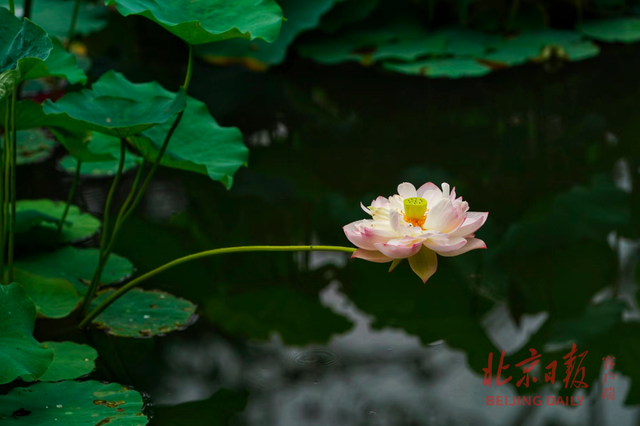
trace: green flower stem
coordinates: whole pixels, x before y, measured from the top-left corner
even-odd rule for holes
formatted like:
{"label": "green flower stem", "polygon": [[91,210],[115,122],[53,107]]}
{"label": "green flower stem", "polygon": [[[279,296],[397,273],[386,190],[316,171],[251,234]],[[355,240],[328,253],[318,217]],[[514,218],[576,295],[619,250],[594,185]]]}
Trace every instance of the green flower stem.
{"label": "green flower stem", "polygon": [[121,208],[115,223],[113,231],[111,237],[110,242],[105,251],[104,255],[108,261],[108,257],[111,253],[117,237],[119,233],[121,225],[124,220],[124,217],[127,209],[133,200],[141,178],[147,163],[146,160],[138,167],[138,170],[136,176],[132,185],[128,196]]}
{"label": "green flower stem", "polygon": [[80,324],[80,327],[85,327],[94,319],[119,298],[141,283],[158,274],[181,264],[199,259],[223,254],[253,252],[299,252],[322,251],[352,253],[356,250],[355,248],[338,246],[318,246],[309,245],[305,246],[247,246],[220,248],[201,252],[190,255],[174,260],[151,271],[131,281],[117,290],[84,318]]}
{"label": "green flower stem", "polygon": [[9,0],[9,9],[11,13],[15,15],[15,11],[14,0]]}
{"label": "green flower stem", "polygon": [[[126,202],[122,206],[113,229],[114,229],[106,248],[104,245],[104,240],[101,244],[101,263],[105,266],[114,247],[122,225],[139,204],[155,172],[159,166],[162,158],[167,148],[173,134],[180,123],[184,113],[183,109],[177,116],[166,136],[162,146],[156,158],[136,195],[137,185],[133,185]],[[193,46],[189,44],[189,53],[187,71],[184,83],[182,87],[186,92],[190,84],[193,71],[193,61],[194,57]],[[98,274],[97,280],[100,280],[101,270]],[[136,176],[136,182],[140,179]]]}
{"label": "green flower stem", "polygon": [[11,150],[11,184],[10,199],[11,207],[9,235],[9,242],[7,268],[8,277],[5,283],[9,283],[13,282],[13,265],[14,245],[15,233],[16,211],[16,186],[17,152],[17,137],[16,120],[17,98],[18,88],[13,89],[11,101],[11,128],[12,133]]}
{"label": "green flower stem", "polygon": [[71,188],[70,189],[64,210],[58,226],[57,235],[56,240],[59,242],[60,237],[62,233],[65,221],[74,198],[79,183],[81,172],[81,168],[82,162],[79,160],[77,160],[76,170],[74,176]]}
{"label": "green flower stem", "polygon": [[123,171],[126,151],[125,150],[126,140],[122,137],[120,145],[120,158],[118,168],[106,201],[105,206],[103,221],[100,249],[98,266],[96,270],[83,303],[83,310],[87,309],[91,300],[94,296],[101,277],[102,271],[107,261],[103,262],[104,252],[107,244],[109,231],[109,216],[111,208],[111,204],[121,177]]}
{"label": "green flower stem", "polygon": [[77,23],[79,11],[81,3],[81,0],[75,0],[75,3],[69,29],[66,49],[68,52],[73,38],[75,34],[75,31]]}

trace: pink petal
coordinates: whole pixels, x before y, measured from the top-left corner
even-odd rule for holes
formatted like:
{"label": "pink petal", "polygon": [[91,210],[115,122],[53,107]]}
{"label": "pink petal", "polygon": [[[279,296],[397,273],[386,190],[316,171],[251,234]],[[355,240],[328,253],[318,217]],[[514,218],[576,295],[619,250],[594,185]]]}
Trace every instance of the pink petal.
{"label": "pink petal", "polygon": [[437,257],[435,252],[426,248],[422,248],[419,252],[408,259],[412,270],[422,279],[424,283],[437,271]]}
{"label": "pink petal", "polygon": [[467,212],[467,216],[465,220],[462,224],[458,229],[451,233],[452,236],[459,236],[466,237],[476,232],[486,221],[489,213],[487,212]]}
{"label": "pink petal", "polygon": [[373,251],[361,249],[357,249],[351,256],[353,258],[358,258],[376,263],[386,263],[394,261],[390,258],[377,251]]}
{"label": "pink petal", "polygon": [[427,218],[424,227],[428,229],[438,230],[444,233],[447,233],[459,228],[464,221],[466,216],[464,203],[459,203],[453,202],[448,198],[443,198],[435,204],[435,206],[431,207],[427,214]]}
{"label": "pink petal", "polygon": [[417,196],[426,199],[428,203],[427,207],[429,208],[442,198],[442,192],[439,187],[432,183],[433,182],[428,182],[420,187],[417,191]]}
{"label": "pink petal", "polygon": [[428,239],[423,243],[426,247],[438,253],[438,254],[452,252],[460,249],[467,244],[467,239],[460,237],[452,237],[447,234],[439,234]]}
{"label": "pink petal", "polygon": [[383,207],[388,208],[389,206],[389,201],[386,197],[378,196],[374,201],[373,199],[371,206],[374,207],[379,208]]}
{"label": "pink petal", "polygon": [[410,257],[418,252],[422,246],[423,238],[406,237],[402,238],[389,240],[387,243],[378,243],[374,244],[375,248],[385,255],[393,259],[401,259]]}
{"label": "pink petal", "polygon": [[485,242],[479,239],[475,238],[470,238],[465,245],[461,248],[457,250],[447,252],[437,253],[442,256],[447,257],[451,257],[459,255],[475,249],[487,249]]}
{"label": "pink petal", "polygon": [[374,222],[371,220],[361,220],[349,224],[343,227],[346,236],[352,244],[360,248],[368,250],[375,250],[373,243],[370,243],[368,239],[364,236],[362,232],[362,228],[368,224]]}
{"label": "pink petal", "polygon": [[404,198],[410,198],[415,197],[417,196],[417,192],[413,184],[405,182],[406,183],[401,183],[398,187],[398,194]]}

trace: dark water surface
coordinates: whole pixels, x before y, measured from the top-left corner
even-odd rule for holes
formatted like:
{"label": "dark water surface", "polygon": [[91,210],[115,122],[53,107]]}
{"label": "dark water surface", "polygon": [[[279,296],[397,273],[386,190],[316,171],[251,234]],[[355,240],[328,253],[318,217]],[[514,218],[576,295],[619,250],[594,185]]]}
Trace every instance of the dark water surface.
{"label": "dark water surface", "polygon": [[[291,59],[283,66],[258,75],[237,67],[217,69],[198,62],[190,94],[206,102],[221,124],[240,127],[250,150],[250,167],[240,171],[230,192],[203,176],[166,170],[158,174],[135,216],[128,223],[115,252],[132,260],[140,274],[180,256],[211,248],[255,244],[310,244],[350,245],[341,229],[346,223],[364,218],[358,203],[395,193],[398,183],[450,182],[475,211],[490,211],[488,222],[477,234],[489,247],[457,258],[439,258],[439,271],[424,285],[404,263],[389,275],[388,266],[350,259],[345,254],[248,254],[206,259],[175,268],[149,281],[146,288],[160,288],[198,303],[199,319],[191,328],[154,339],[113,339],[100,332],[70,337],[93,345],[101,352],[94,378],[128,385],[148,395],[152,425],[342,426],[423,425],[626,425],[640,422],[640,325],[636,300],[636,267],[640,235],[638,174],[640,148],[640,48],[613,46],[598,58],[570,65],[548,64],[498,72],[481,79],[433,80],[392,75],[358,66],[322,67]],[[21,198],[50,197],[64,199],[70,180],[51,163],[43,169],[22,168]],[[110,180],[84,179],[77,203],[100,216]],[[564,388],[565,359],[574,342],[583,360],[587,389]],[[177,84],[182,69],[157,75],[152,58],[147,62],[110,64],[136,80],[150,75]],[[487,396],[541,395],[542,406],[487,406]],[[524,374],[514,365],[530,357],[530,347],[543,354],[529,387],[515,385]],[[60,323],[41,323],[39,340],[70,338]],[[579,407],[547,406],[547,397],[560,395],[582,400]],[[606,355],[616,356],[615,378],[604,386],[603,360]],[[510,383],[497,387],[495,380],[501,351],[506,350],[504,376],[514,376]],[[555,385],[544,382],[545,366],[557,360]],[[493,355],[493,385],[482,385],[490,351]],[[615,400],[602,399],[603,387],[615,386]]]}

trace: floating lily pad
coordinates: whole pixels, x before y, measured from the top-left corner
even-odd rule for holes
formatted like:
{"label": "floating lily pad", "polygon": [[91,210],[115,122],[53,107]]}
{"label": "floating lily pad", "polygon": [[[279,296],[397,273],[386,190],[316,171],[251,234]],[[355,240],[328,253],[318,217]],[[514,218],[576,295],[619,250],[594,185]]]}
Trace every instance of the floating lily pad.
{"label": "floating lily pad", "polygon": [[140,15],[152,20],[192,45],[214,42],[238,37],[251,40],[258,38],[271,42],[275,40],[279,33],[282,21],[282,11],[274,0],[236,0],[232,2],[225,0],[209,0],[205,2],[195,2],[188,0],[107,0],[107,6],[114,5],[123,16]]}
{"label": "floating lily pad", "polygon": [[[248,157],[248,150],[244,144],[241,132],[236,128],[222,127],[211,117],[205,104],[193,98],[189,98],[184,116],[180,124],[175,131],[165,154],[160,164],[164,166],[204,174],[230,188],[233,181],[233,175],[241,166],[246,165]],[[173,121],[171,121],[143,132],[144,138],[140,137],[133,138],[133,142],[143,156],[153,162]]]}
{"label": "floating lily pad", "polygon": [[[81,163],[81,176],[101,177],[114,176],[119,168],[119,161],[115,160],[111,160],[109,161],[94,161],[90,162],[86,161]],[[61,159],[59,164],[62,170],[70,174],[75,174],[77,167],[77,159],[68,155]],[[132,156],[125,159],[123,170],[123,172],[127,172],[133,169],[137,166],[137,160]]]}
{"label": "floating lily pad", "polygon": [[601,41],[610,42],[617,42],[630,43],[640,41],[640,18],[630,18],[621,18],[597,20],[589,21],[582,24],[579,27],[580,32],[588,37]]}
{"label": "floating lily pad", "polygon": [[430,59],[421,61],[406,63],[384,63],[385,69],[406,74],[417,75],[432,77],[446,77],[453,78],[482,76],[491,72],[491,68],[480,63],[477,60],[469,58],[453,58],[449,59]]}
{"label": "floating lily pad", "polygon": [[164,89],[157,82],[136,84],[130,82],[121,74],[109,71],[93,84],[92,89],[86,89],[80,92],[69,93],[54,103],[48,100],[44,103],[44,113],[55,118],[70,119],[75,121],[79,128],[96,131],[109,135],[122,138],[134,135],[152,127],[157,124],[164,123],[185,107],[185,92],[181,89],[177,95]]}
{"label": "floating lily pad", "polygon": [[44,345],[53,351],[54,355],[53,361],[44,375],[39,378],[38,381],[52,382],[75,379],[91,373],[95,368],[95,361],[98,356],[97,351],[91,347],[87,345],[70,342],[44,342]]}
{"label": "floating lily pad", "polygon": [[42,129],[31,129],[29,130],[19,130],[16,135],[17,153],[17,164],[20,165],[42,162],[50,157],[53,151],[55,143]]}
{"label": "floating lily pad", "polygon": [[[68,36],[70,20],[74,9],[75,1],[71,0],[37,0],[37,4],[32,8],[31,15],[32,20],[42,27],[49,34],[64,40]],[[87,35],[103,28],[107,25],[108,17],[107,9],[103,4],[83,1],[80,6],[77,23],[75,30],[75,34]],[[17,15],[22,17],[23,11],[23,1],[16,0],[15,5]],[[0,7],[8,8],[8,0],[0,0]]]}
{"label": "floating lily pad", "polygon": [[[89,238],[97,232],[100,226],[100,220],[87,213],[82,213],[77,206],[71,204],[59,241],[65,243],[75,242]],[[65,202],[43,199],[39,200],[20,200],[16,202],[16,218],[22,211],[36,211],[57,219],[61,218],[66,204]],[[33,238],[45,241],[51,241],[57,237],[57,231],[59,225],[47,222],[41,222],[37,228],[38,235],[34,234]]]}
{"label": "floating lily pad", "polygon": [[27,291],[31,299],[35,305],[38,313],[46,317],[53,318],[63,318],[70,314],[76,307],[81,298],[73,284],[66,279],[36,275],[19,269],[14,269],[14,280],[22,285]]}
{"label": "floating lily pad", "polygon": [[88,79],[84,71],[78,67],[76,56],[67,52],[60,41],[56,37],[51,37],[52,49],[47,59],[33,67],[23,76],[23,80],[33,79],[47,77],[56,77],[65,78],[70,84],[74,84],[78,83],[85,84]]}
{"label": "floating lily pad", "polygon": [[23,233],[29,231],[30,229],[43,223],[48,223],[58,225],[60,221],[60,219],[49,215],[37,210],[21,210],[20,212],[16,211],[15,233]]}
{"label": "floating lily pad", "polygon": [[597,56],[599,52],[599,47],[589,41],[585,41],[580,34],[570,31],[543,30],[527,33],[523,33],[517,36],[495,42],[491,53],[477,56],[490,62],[510,66],[522,64],[528,61],[540,61],[548,59],[554,55],[561,59],[575,61]]}
{"label": "floating lily pad", "polygon": [[[187,327],[196,310],[196,305],[187,300],[179,298],[168,293],[157,291],[145,291],[135,287],[111,305],[93,321],[93,325],[106,331],[112,335],[124,337],[145,337],[163,334],[176,330]],[[116,290],[109,289],[99,293],[92,303],[90,309],[94,309]]]}
{"label": "floating lily pad", "polygon": [[[18,259],[14,262],[16,268],[41,276],[62,278],[71,282],[82,296],[86,294],[87,288],[86,283],[90,282],[98,263],[99,249],[83,249],[67,246],[53,252],[40,254]],[[120,256],[112,254],[102,275],[101,284],[108,285],[116,283],[131,275],[134,268],[130,261]]]}
{"label": "floating lily pad", "polygon": [[[16,283],[8,285],[0,285],[0,384],[8,383],[21,376],[28,376],[36,378],[44,374],[53,360],[53,352],[35,340],[33,333],[36,314],[36,308],[23,287]],[[7,407],[0,403],[0,404],[0,413]],[[0,416],[2,420],[4,412]]]}
{"label": "floating lily pad", "polygon": [[105,384],[95,381],[78,382],[74,381],[66,381],[59,383],[38,383],[26,388],[15,388],[5,396],[0,396],[0,423],[9,425],[15,423],[21,426],[67,425],[82,426],[111,425],[116,426],[145,426],[149,419],[142,413],[143,405],[142,396],[137,392],[124,387],[116,383]]}
{"label": "floating lily pad", "polygon": [[0,21],[2,24],[0,27],[0,73],[9,70],[18,70],[20,73],[20,77],[26,74],[34,67],[42,63],[49,55],[53,47],[50,39],[45,31],[37,25],[27,19],[20,19],[16,17],[7,9],[0,8]]}
{"label": "floating lily pad", "polygon": [[278,2],[287,20],[282,24],[282,28],[276,40],[270,43],[260,40],[251,41],[243,39],[235,39],[199,46],[197,50],[198,54],[213,63],[222,64],[241,62],[250,68],[260,70],[265,69],[269,66],[281,63],[285,58],[289,47],[300,33],[310,29],[316,28],[319,24],[321,16],[332,8],[337,0],[309,0],[305,1],[293,0],[283,0]]}

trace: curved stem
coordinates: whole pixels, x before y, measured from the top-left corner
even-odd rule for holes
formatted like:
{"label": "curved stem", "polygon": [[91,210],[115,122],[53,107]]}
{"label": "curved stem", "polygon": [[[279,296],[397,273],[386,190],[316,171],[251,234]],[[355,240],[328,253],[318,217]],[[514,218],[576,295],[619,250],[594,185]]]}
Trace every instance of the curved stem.
{"label": "curved stem", "polygon": [[74,198],[79,183],[81,172],[81,167],[82,163],[81,160],[77,160],[76,170],[75,172],[73,181],[71,186],[63,213],[59,223],[58,228],[56,240],[59,242],[63,229],[65,221]]}
{"label": "curved stem", "polygon": [[185,92],[188,92],[188,88],[189,88],[193,71],[193,56],[194,58],[193,49],[193,45],[189,43],[189,50],[188,59],[187,72],[185,78],[185,80],[182,86]]}
{"label": "curved stem", "polygon": [[338,246],[317,246],[310,245],[306,246],[246,246],[222,248],[205,251],[186,256],[172,261],[153,270],[131,281],[117,290],[86,316],[80,324],[81,328],[88,324],[114,302],[136,286],[154,276],[171,268],[193,260],[224,254],[250,252],[291,252],[326,251],[352,253],[356,250],[355,248]]}
{"label": "curved stem", "polygon": [[[146,160],[139,167],[127,198],[121,207],[120,211],[116,220],[110,240],[110,241],[105,250],[103,257],[107,257],[107,260],[113,249],[122,224],[124,220],[125,211],[127,210],[133,199],[139,184],[141,177],[146,166]],[[106,264],[106,258],[105,261]]]}
{"label": "curved stem", "polygon": [[12,95],[11,122],[12,131],[11,152],[11,186],[10,197],[11,209],[9,235],[8,260],[7,262],[8,276],[7,283],[11,283],[13,280],[13,266],[14,244],[15,233],[16,211],[16,180],[17,158],[17,139],[16,120],[17,88],[14,88]]}
{"label": "curved stem", "polygon": [[73,12],[70,24],[66,49],[68,52],[71,45],[71,42],[75,34],[75,30],[76,28],[79,11],[81,3],[81,0],[75,0],[75,3]]}
{"label": "curved stem", "polygon": [[124,138],[121,138],[120,149],[120,159],[117,171],[106,201],[105,206],[101,239],[99,258],[98,266],[96,270],[83,303],[83,310],[86,310],[91,300],[95,294],[97,287],[101,277],[102,271],[106,262],[103,262],[104,252],[108,240],[109,226],[109,217],[112,201],[123,171],[125,159],[125,146],[126,142]]}

